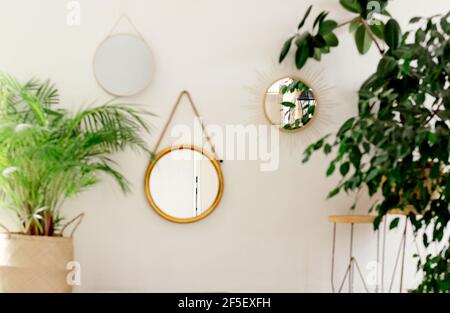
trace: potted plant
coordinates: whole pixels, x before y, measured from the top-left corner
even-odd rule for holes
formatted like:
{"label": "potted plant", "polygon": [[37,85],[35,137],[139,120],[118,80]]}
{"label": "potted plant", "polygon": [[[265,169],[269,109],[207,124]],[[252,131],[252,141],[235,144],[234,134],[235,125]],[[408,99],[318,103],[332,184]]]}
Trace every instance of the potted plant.
{"label": "potted plant", "polygon": [[0,236],[0,292],[70,292],[72,288],[65,280],[68,273],[67,263],[73,260],[72,237],[64,237],[64,229],[72,222],[80,223],[82,215],[68,223],[61,214],[61,208],[66,198],[75,196],[98,183],[100,172],[110,175],[118,184],[123,192],[129,192],[129,184],[125,177],[115,168],[115,163],[110,157],[115,153],[130,148],[150,154],[140,134],[142,130],[149,133],[149,124],[143,119],[151,113],[129,105],[109,103],[96,107],[80,109],[75,114],[55,107],[59,102],[58,91],[51,82],[34,80],[22,84],[9,75],[0,74],[0,208],[12,211],[19,221],[20,233],[12,233],[2,225],[6,232]]}
{"label": "potted plant", "polygon": [[[418,259],[418,269],[423,271],[423,280],[416,290],[420,292],[450,292],[450,240],[448,233],[450,222],[450,179],[449,175],[450,131],[450,94],[449,90],[450,46],[450,13],[428,17],[413,17],[410,21],[410,31],[402,32],[398,22],[387,12],[389,0],[339,0],[340,4],[352,15],[345,21],[339,23],[329,17],[329,12],[322,12],[316,17],[311,32],[302,30],[311,11],[311,6],[306,12],[298,26],[297,32],[284,43],[280,56],[280,63],[285,59],[294,43],[296,48],[295,59],[297,68],[301,69],[310,58],[320,61],[322,56],[339,45],[337,29],[347,26],[354,37],[358,51],[363,55],[374,45],[381,56],[377,69],[362,85],[359,91],[358,115],[347,120],[333,136],[326,136],[306,148],[304,162],[309,160],[314,151],[322,150],[325,154],[336,153],[327,170],[327,177],[337,171],[341,177],[338,186],[329,193],[330,198],[341,192],[366,192],[372,197],[380,192],[383,196],[369,209],[378,213],[374,225],[377,229],[381,221],[394,208],[404,211],[413,225],[416,233],[422,232],[422,242],[427,249],[432,244],[439,248],[434,251],[428,249],[426,259]],[[399,221],[398,217],[391,222],[390,228],[395,228]]]}

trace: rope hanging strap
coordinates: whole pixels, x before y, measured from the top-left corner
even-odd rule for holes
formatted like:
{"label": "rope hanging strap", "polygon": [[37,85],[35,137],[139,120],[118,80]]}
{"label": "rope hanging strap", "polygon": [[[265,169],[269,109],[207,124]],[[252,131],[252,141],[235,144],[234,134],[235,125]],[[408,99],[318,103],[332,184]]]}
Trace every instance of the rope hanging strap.
{"label": "rope hanging strap", "polygon": [[190,105],[201,126],[203,134],[205,135],[206,139],[210,146],[213,154],[216,160],[218,160],[215,148],[210,137],[207,132],[205,126],[195,105],[189,92],[184,89],[179,95],[172,109],[168,119],[159,138],[158,138],[157,142],[153,151],[156,155],[158,149],[165,134],[169,126],[180,103],[183,96],[187,97]]}
{"label": "rope hanging strap", "polygon": [[123,19],[124,19],[131,25],[135,32],[144,42],[146,41],[141,33],[136,26],[128,16],[129,15],[123,14],[117,19],[117,20],[108,34],[107,37],[109,37],[113,35],[113,33]]}

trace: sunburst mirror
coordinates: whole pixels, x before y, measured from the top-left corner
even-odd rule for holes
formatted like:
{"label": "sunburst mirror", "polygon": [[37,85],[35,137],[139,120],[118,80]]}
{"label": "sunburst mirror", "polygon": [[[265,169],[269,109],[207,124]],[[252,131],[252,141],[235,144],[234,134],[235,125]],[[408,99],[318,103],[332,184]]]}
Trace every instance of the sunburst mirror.
{"label": "sunburst mirror", "polygon": [[328,132],[333,125],[338,112],[336,89],[329,81],[324,69],[315,63],[308,64],[300,71],[296,70],[294,64],[288,60],[280,64],[275,60],[268,60],[266,69],[256,70],[254,82],[244,87],[248,90],[249,104],[241,106],[249,111],[249,123],[258,125],[269,124],[280,130],[280,141],[285,143],[292,148],[292,151],[296,151],[298,145],[305,146],[313,142]]}
{"label": "sunburst mirror", "polygon": [[309,125],[312,121],[317,111],[317,99],[309,85],[297,78],[293,77],[282,77],[284,78],[278,79],[269,86],[264,96],[263,103],[263,110],[267,119],[271,124],[279,127],[285,131],[298,131]]}

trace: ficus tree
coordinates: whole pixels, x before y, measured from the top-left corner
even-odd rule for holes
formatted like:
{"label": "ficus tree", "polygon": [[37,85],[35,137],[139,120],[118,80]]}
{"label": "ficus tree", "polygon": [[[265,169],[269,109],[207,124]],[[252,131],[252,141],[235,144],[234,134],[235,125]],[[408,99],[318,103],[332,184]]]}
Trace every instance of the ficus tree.
{"label": "ficus tree", "polygon": [[[388,1],[340,0],[340,4],[352,15],[345,22],[338,22],[330,18],[328,12],[322,12],[314,19],[312,31],[302,31],[313,7],[307,10],[298,26],[297,32],[284,43],[280,56],[280,63],[287,57],[293,45],[296,49],[294,57],[296,66],[299,70],[312,58],[318,61],[339,44],[337,29],[346,26],[353,35],[359,53],[364,54],[374,45],[379,52],[378,68],[361,86],[358,93],[358,114],[344,122],[337,133],[327,135],[305,149],[303,162],[307,162],[315,151],[334,155],[325,174],[329,176],[336,172],[341,177],[336,187],[327,196],[332,197],[342,192],[357,194],[367,192],[374,200],[369,210],[377,215],[374,224],[375,229],[379,228],[380,223],[392,209],[402,209],[426,248],[433,245],[435,249],[428,249],[424,258],[416,255],[418,270],[423,271],[423,280],[415,291],[422,292],[450,292],[450,252],[448,231],[450,218],[449,200],[450,196],[449,160],[450,142],[449,138],[450,110],[449,74],[450,70],[449,13],[428,17],[414,17],[410,20],[409,31],[403,31],[396,20],[387,11]],[[397,216],[389,225],[390,229],[397,227],[399,220]]]}

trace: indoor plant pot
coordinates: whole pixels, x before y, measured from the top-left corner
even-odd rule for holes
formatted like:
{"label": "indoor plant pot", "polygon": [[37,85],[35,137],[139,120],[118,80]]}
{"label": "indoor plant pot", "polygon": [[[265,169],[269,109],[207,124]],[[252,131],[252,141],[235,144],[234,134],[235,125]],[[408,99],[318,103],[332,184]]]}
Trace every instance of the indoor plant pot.
{"label": "indoor plant pot", "polygon": [[149,133],[149,126],[143,117],[151,114],[132,105],[108,103],[95,107],[82,108],[73,113],[64,109],[54,108],[59,102],[58,90],[49,82],[42,82],[31,80],[23,84],[11,77],[0,73],[0,209],[9,210],[15,216],[20,233],[12,233],[6,229],[6,233],[0,237],[0,291],[13,292],[70,292],[72,288],[70,282],[80,276],[71,276],[70,266],[77,267],[76,263],[69,264],[73,259],[72,235],[66,238],[62,235],[67,226],[76,221],[81,222],[82,215],[67,223],[61,211],[65,200],[75,196],[97,184],[100,179],[100,173],[109,175],[118,183],[124,193],[129,191],[129,182],[116,168],[116,163],[111,157],[116,153],[131,148],[136,151],[143,151],[151,155],[141,134],[143,129]]}
{"label": "indoor plant pot", "polygon": [[66,293],[72,292],[72,284],[69,278],[71,269],[68,264],[74,260],[73,249],[73,234],[83,218],[83,213],[67,224],[64,228],[73,222],[78,221],[70,236],[66,237],[60,236],[33,236],[16,233],[11,233],[6,227],[2,226],[7,232],[0,234],[0,292],[12,293],[17,292],[35,293],[37,292]]}

